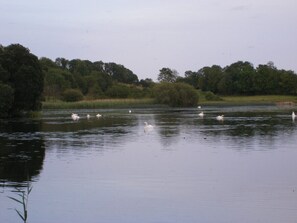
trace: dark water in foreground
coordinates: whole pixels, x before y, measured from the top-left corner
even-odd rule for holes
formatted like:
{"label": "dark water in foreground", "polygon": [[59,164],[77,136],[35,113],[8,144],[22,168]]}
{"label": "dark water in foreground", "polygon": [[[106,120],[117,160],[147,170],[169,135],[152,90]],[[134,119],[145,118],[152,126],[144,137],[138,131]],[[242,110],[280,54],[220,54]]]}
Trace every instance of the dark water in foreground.
{"label": "dark water in foreground", "polygon": [[[264,223],[297,222],[297,124],[291,118],[291,110],[281,110],[275,106],[229,107],[213,107],[201,108],[206,115],[202,118],[198,116],[200,109],[180,109],[160,110],[156,109],[134,110],[130,114],[127,109],[117,110],[91,110],[43,111],[43,118],[31,120],[0,120],[0,222],[22,222],[14,209],[21,209],[21,205],[6,196],[16,197],[15,188],[25,186],[28,177],[33,189],[29,196],[28,223],[76,222],[131,223],[194,223],[198,222],[209,223],[225,222],[232,223],[244,222],[251,223],[259,222]],[[154,125],[154,130],[144,132],[144,121]],[[74,111],[81,116],[80,121],[72,121],[70,115]],[[225,114],[224,122],[215,120],[218,114]],[[103,115],[99,120],[95,116],[98,112]],[[86,114],[93,115],[88,121]]]}

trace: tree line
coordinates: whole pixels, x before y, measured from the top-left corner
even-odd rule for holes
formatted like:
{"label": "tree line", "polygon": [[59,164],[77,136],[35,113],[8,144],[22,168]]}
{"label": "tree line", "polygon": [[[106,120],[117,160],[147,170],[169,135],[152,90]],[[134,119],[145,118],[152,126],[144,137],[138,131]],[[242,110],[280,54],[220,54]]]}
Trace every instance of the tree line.
{"label": "tree line", "polygon": [[297,75],[292,71],[282,70],[277,69],[272,62],[262,65],[261,64],[254,68],[253,64],[249,62],[237,61],[239,62],[234,63],[223,68],[217,65],[214,65],[210,67],[207,66],[202,68],[196,72],[190,71],[185,71],[185,77],[180,77],[173,75],[175,81],[185,82],[203,91],[210,91],[216,94],[223,95],[297,95]]}
{"label": "tree line", "polygon": [[163,67],[158,73],[158,83],[149,78],[139,80],[137,75],[127,68],[120,64],[98,61],[92,62],[88,60],[74,59],[70,60],[60,57],[53,60],[45,57],[39,58],[32,54],[29,49],[19,44],[12,44],[6,47],[0,45],[0,116],[17,114],[21,112],[40,109],[42,100],[56,100],[75,101],[84,99],[121,98],[135,98],[154,97],[157,102],[164,103],[174,106],[191,106],[198,102],[197,90],[209,92],[220,95],[264,95],[274,94],[297,95],[297,76],[293,71],[281,70],[277,69],[272,62],[255,67],[249,62],[239,61],[225,67],[216,65],[204,67],[197,71],[186,71],[182,78],[175,69]]}
{"label": "tree line", "polygon": [[148,78],[139,81],[138,76],[130,70],[121,65],[113,63],[103,63],[102,61],[92,62],[85,60],[67,60],[63,58],[57,58],[55,62],[45,58],[41,58],[40,62],[43,68],[45,75],[45,86],[44,97],[60,98],[63,92],[68,88],[79,89],[83,96],[91,99],[109,97],[123,98],[132,97],[149,97],[153,96],[152,88],[159,82],[176,83],[182,82],[190,85],[197,89],[204,91],[209,91],[219,95],[273,95],[277,94],[288,95],[297,95],[297,75],[292,71],[276,69],[272,61],[254,68],[252,63],[245,61],[239,61],[225,67],[216,65],[204,67],[197,71],[186,71],[184,77],[180,76],[176,70],[168,68],[163,68],[159,71],[157,83]]}
{"label": "tree line", "polygon": [[91,99],[110,98],[146,97],[148,94],[143,88],[143,86],[148,87],[153,81],[149,79],[139,81],[138,76],[130,70],[122,65],[114,63],[105,63],[101,61],[92,62],[88,60],[82,60],[78,59],[68,60],[64,58],[58,58],[54,61],[44,57],[39,59],[44,75],[44,90],[43,94],[46,99],[60,99],[71,100],[71,98],[66,96],[75,94],[81,98]]}

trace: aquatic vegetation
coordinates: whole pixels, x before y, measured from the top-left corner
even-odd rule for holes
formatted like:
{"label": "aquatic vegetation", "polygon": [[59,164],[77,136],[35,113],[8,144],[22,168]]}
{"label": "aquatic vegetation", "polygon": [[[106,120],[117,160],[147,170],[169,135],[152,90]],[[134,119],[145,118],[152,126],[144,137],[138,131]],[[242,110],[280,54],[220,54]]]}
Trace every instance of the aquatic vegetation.
{"label": "aquatic vegetation", "polygon": [[31,192],[33,187],[31,186],[29,180],[25,189],[23,189],[16,187],[12,192],[16,193],[18,198],[13,197],[9,196],[7,197],[10,199],[22,205],[22,211],[19,210],[15,208],[15,210],[18,215],[23,221],[25,223],[27,222],[28,216],[28,207],[29,195]]}

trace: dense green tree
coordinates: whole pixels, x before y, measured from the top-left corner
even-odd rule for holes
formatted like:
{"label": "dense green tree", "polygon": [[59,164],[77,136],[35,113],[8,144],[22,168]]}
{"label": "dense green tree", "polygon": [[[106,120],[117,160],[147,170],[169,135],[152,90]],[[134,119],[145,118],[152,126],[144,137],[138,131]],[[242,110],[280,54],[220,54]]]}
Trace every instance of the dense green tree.
{"label": "dense green tree", "polygon": [[197,89],[199,88],[199,84],[198,84],[199,79],[198,72],[194,72],[189,70],[187,71],[185,71],[185,77],[183,78],[179,77],[177,78],[177,82],[183,82],[193,86],[193,87]]}
{"label": "dense green tree", "polygon": [[287,95],[296,95],[297,93],[297,75],[295,75],[293,71],[288,71],[282,70],[278,72],[280,73],[279,88],[281,93]]}
{"label": "dense green tree", "polygon": [[137,75],[136,75],[130,70],[121,65],[114,63],[108,63],[106,64],[105,65],[105,72],[107,72],[112,78],[114,80],[118,82],[129,84],[137,84],[139,81]]}
{"label": "dense green tree", "polygon": [[3,85],[0,81],[0,117],[5,117],[9,116],[9,113],[12,108],[14,100],[14,91],[12,87],[8,85],[4,84]]}
{"label": "dense green tree", "polygon": [[45,73],[45,78],[44,95],[46,98],[57,99],[61,97],[63,92],[67,89],[71,88],[75,88],[77,85],[72,75],[68,70],[64,70],[60,68],[48,68],[46,72]]}
{"label": "dense green tree", "polygon": [[155,84],[153,80],[151,78],[147,78],[145,79],[141,79],[139,82],[140,85],[145,88],[153,87],[154,83]]}
{"label": "dense green tree", "polygon": [[158,81],[163,82],[173,83],[176,82],[177,78],[178,78],[178,74],[176,70],[173,70],[169,68],[162,68],[159,73],[158,77]]}
{"label": "dense green tree", "polygon": [[74,74],[75,73],[80,75],[83,76],[89,75],[91,72],[91,71],[95,69],[93,63],[91,61],[87,60],[74,59],[74,60],[69,61],[69,68],[70,72]]}
{"label": "dense green tree", "polygon": [[56,68],[58,67],[55,62],[54,62],[50,59],[45,57],[41,57],[39,60],[40,64],[42,68],[43,69],[52,68]]}
{"label": "dense green tree", "polygon": [[268,64],[266,65],[259,65],[256,70],[256,75],[254,83],[255,91],[256,94],[276,94],[280,93],[280,89],[278,87],[280,79],[277,69],[275,67]]}
{"label": "dense green tree", "polygon": [[10,75],[8,71],[3,68],[1,64],[0,65],[0,82],[7,83],[10,77]]}
{"label": "dense green tree", "polygon": [[112,87],[107,90],[106,94],[108,97],[115,98],[128,98],[130,89],[129,88],[128,86],[121,84],[114,84]]}
{"label": "dense green tree", "polygon": [[217,65],[213,65],[212,67],[204,67],[198,71],[197,75],[198,77],[198,83],[199,89],[203,90],[204,91],[210,91],[214,93],[218,93],[218,85],[221,80],[223,77],[223,71],[221,67]]}
{"label": "dense green tree", "polygon": [[10,112],[11,115],[16,115],[23,111],[37,110],[41,108],[41,98],[43,90],[43,84],[44,78],[40,64],[37,57],[30,53],[29,49],[26,48],[19,44],[12,44],[8,46],[1,49],[0,58],[0,66],[1,80],[4,84],[8,85],[12,88],[14,93],[13,102]]}
{"label": "dense green tree", "polygon": [[108,75],[105,73],[100,72],[96,71],[92,71],[90,75],[86,76],[85,79],[88,90],[88,96],[92,98],[99,98],[104,96],[104,91],[105,93],[107,89],[112,86],[112,78]]}
{"label": "dense green tree", "polygon": [[183,83],[174,83],[162,82],[160,83],[155,85],[154,89],[153,90],[155,98],[157,102],[157,103],[166,104],[173,107],[185,107],[196,106],[198,102],[199,97],[197,92],[193,86]]}
{"label": "dense green tree", "polygon": [[79,101],[83,99],[83,95],[79,89],[66,89],[63,93],[63,100],[68,102],[72,102]]}
{"label": "dense green tree", "polygon": [[67,59],[63,58],[57,58],[56,57],[55,64],[63,69],[68,69],[69,67],[69,61]]}
{"label": "dense green tree", "polygon": [[239,62],[234,63],[229,66],[227,66],[224,70],[226,74],[229,78],[230,83],[229,81],[227,84],[230,89],[229,93],[234,94],[242,94],[249,95],[254,93],[254,85],[253,87],[255,72],[253,65],[251,63],[247,62],[237,61]]}
{"label": "dense green tree", "polygon": [[43,90],[43,77],[42,73],[40,69],[36,70],[33,66],[21,66],[16,73],[12,75],[14,90],[14,103],[13,107],[16,112],[22,111],[39,110],[41,107],[41,97]]}

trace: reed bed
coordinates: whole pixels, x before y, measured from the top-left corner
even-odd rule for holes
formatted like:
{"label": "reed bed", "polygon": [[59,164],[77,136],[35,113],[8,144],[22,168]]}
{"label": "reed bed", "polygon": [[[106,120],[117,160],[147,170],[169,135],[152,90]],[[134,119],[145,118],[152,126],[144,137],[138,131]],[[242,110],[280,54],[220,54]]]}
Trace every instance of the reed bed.
{"label": "reed bed", "polygon": [[141,108],[157,106],[154,103],[154,99],[149,98],[145,98],[143,99],[109,99],[91,100],[87,100],[75,102],[52,101],[49,101],[43,102],[42,108],[45,109],[88,109],[107,108],[135,108],[139,107]]}
{"label": "reed bed", "polygon": [[[143,98],[141,99],[111,99],[89,100],[85,100],[77,102],[65,102],[57,100],[55,101],[49,101],[43,102],[42,109],[87,109],[110,108],[137,108],[160,107],[164,107],[165,105],[156,104],[153,98]],[[217,105],[231,105],[254,104],[271,104],[295,106],[297,105],[297,96],[275,95],[258,95],[256,96],[221,96],[222,100],[220,101],[208,101],[201,97],[200,98],[199,104],[208,105],[214,104]]]}
{"label": "reed bed", "polygon": [[297,104],[297,98],[296,96],[278,95],[257,95],[255,96],[222,96],[220,97],[224,100],[220,101],[201,101],[201,103],[206,104],[266,104],[295,105]]}

